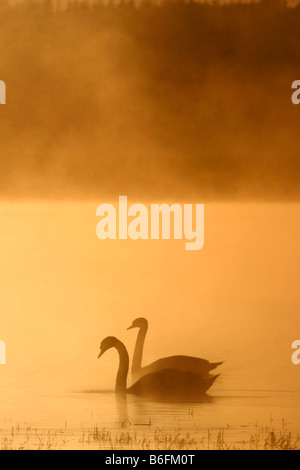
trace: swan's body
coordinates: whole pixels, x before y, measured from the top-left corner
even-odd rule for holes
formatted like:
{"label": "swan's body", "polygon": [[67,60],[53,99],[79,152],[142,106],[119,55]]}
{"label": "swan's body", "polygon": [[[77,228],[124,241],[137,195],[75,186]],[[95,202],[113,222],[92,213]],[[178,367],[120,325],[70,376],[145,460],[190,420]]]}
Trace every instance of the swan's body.
{"label": "swan's body", "polygon": [[203,396],[211,387],[218,376],[215,376],[205,379],[201,375],[189,372],[186,372],[174,369],[165,369],[145,375],[134,384],[127,392],[133,394],[150,398],[154,400],[163,400],[167,399],[168,401],[181,400],[194,400]]}
{"label": "swan's body", "polygon": [[144,375],[153,373],[163,369],[176,369],[185,372],[202,375],[204,378],[208,378],[211,371],[218,367],[223,362],[211,363],[207,360],[189,356],[179,355],[162,358],[154,362],[147,366],[142,367],[142,359],[145,339],[148,329],[148,322],[145,318],[140,318],[135,320],[130,328],[127,329],[139,328],[139,331],[134,352],[132,367],[132,375],[134,380],[136,380],[144,376]]}
{"label": "swan's body", "polygon": [[172,369],[161,370],[147,375],[138,380],[134,385],[127,389],[127,379],[129,368],[129,357],[126,348],[122,342],[113,337],[107,337],[101,344],[99,358],[109,349],[113,348],[117,349],[120,359],[119,368],[116,381],[116,386],[115,390],[118,395],[134,394],[143,397],[156,400],[170,401],[183,400],[199,400],[209,389],[213,384],[217,377],[205,378],[198,374]]}

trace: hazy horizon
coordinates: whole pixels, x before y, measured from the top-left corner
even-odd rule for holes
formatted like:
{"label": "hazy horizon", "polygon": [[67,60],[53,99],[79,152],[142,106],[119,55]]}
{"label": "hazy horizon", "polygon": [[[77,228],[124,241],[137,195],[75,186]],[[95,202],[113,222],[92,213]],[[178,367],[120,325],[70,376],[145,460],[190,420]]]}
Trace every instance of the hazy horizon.
{"label": "hazy horizon", "polygon": [[[3,13],[0,19],[1,77],[7,84],[7,104],[1,107],[0,135],[2,146],[0,165],[1,198],[93,200],[124,194],[134,198],[215,201],[221,200],[296,201],[300,199],[299,179],[298,136],[299,108],[291,103],[291,83],[298,78],[297,59],[300,55],[298,19],[300,10],[280,10],[267,4],[223,7],[179,4],[151,5],[138,10],[124,5],[111,10],[98,5],[93,11],[77,9],[74,5],[66,12],[52,14],[47,7],[37,8],[33,4],[24,10],[21,6]],[[152,34],[147,32],[151,22]]]}

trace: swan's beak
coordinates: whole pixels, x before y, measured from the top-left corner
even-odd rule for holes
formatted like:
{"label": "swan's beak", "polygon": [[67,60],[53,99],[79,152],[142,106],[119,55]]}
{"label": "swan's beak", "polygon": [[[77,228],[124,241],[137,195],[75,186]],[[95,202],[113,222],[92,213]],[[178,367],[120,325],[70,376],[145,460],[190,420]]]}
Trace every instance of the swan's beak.
{"label": "swan's beak", "polygon": [[132,325],[128,328],[126,329],[129,330],[134,329],[134,326]]}
{"label": "swan's beak", "polygon": [[100,350],[100,355],[99,353],[98,359],[100,359],[100,358],[104,353],[105,352]]}

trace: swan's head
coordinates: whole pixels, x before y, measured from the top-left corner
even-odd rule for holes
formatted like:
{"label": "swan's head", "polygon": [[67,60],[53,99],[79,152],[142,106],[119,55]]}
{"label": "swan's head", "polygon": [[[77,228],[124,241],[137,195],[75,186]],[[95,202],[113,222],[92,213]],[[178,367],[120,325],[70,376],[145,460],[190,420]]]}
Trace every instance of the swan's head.
{"label": "swan's head", "polygon": [[109,349],[110,349],[117,346],[116,345],[118,340],[114,337],[106,337],[102,342],[100,346],[100,353],[98,357],[98,359]]}
{"label": "swan's head", "polygon": [[144,318],[137,318],[139,319],[135,319],[132,324],[128,329],[128,330],[136,328],[148,328],[148,321]]}

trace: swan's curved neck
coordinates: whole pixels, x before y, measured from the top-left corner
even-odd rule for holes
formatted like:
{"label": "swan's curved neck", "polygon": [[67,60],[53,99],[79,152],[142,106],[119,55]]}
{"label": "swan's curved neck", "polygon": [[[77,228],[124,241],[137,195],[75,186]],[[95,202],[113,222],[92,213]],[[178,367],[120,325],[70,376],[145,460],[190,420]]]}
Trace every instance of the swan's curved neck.
{"label": "swan's curved neck", "polygon": [[144,347],[145,339],[148,329],[148,324],[145,324],[144,326],[140,328],[137,339],[136,343],[133,357],[132,370],[133,373],[136,373],[140,371],[142,367],[142,359]]}
{"label": "swan's curved neck", "polygon": [[116,347],[117,350],[119,355],[119,367],[117,375],[116,384],[115,390],[117,394],[121,395],[125,395],[126,394],[127,386],[127,379],[129,367],[129,356],[126,348],[122,342],[118,341],[115,347]]}

